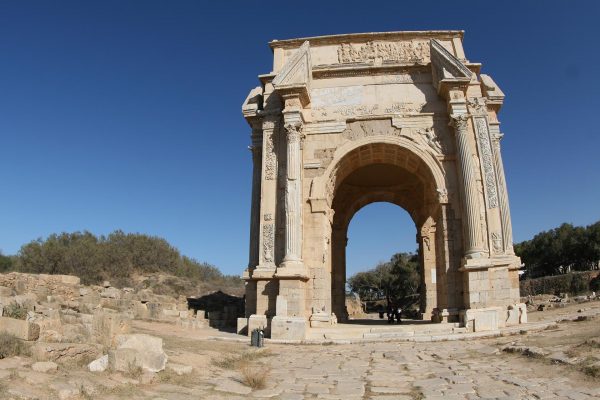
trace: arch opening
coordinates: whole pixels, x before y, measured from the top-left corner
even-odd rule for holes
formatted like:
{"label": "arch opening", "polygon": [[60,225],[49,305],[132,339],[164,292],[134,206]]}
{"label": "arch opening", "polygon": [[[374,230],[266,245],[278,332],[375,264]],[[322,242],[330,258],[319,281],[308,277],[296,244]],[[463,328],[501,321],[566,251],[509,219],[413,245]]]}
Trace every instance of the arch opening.
{"label": "arch opening", "polygon": [[436,245],[435,224],[440,212],[436,180],[426,163],[417,155],[404,148],[388,143],[372,143],[357,148],[347,153],[334,168],[330,179],[331,187],[331,207],[333,214],[331,225],[331,308],[341,322],[349,320],[345,302],[346,295],[347,265],[346,249],[348,242],[348,228],[354,215],[364,207],[372,203],[384,202],[397,205],[408,213],[415,226],[421,285],[419,309],[422,318],[429,319],[433,310],[437,305],[437,278],[438,272],[436,268]]}

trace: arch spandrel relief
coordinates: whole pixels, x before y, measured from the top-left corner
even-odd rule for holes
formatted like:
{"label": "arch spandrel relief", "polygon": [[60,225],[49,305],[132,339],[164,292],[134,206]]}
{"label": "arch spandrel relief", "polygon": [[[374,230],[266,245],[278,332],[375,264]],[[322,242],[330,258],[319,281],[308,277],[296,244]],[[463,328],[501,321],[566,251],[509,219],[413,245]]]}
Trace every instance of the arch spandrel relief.
{"label": "arch spandrel relief", "polygon": [[[411,215],[416,226],[422,282],[421,314],[424,319],[459,322],[471,330],[497,329],[501,325],[520,323],[509,310],[519,309],[518,267],[521,261],[513,253],[509,207],[499,142],[501,136],[497,116],[505,96],[490,76],[480,74],[481,65],[468,62],[462,44],[463,31],[428,31],[337,35],[270,42],[274,57],[273,72],[260,76],[261,87],[253,89],[242,109],[253,130],[252,138],[262,138],[262,158],[254,157],[251,245],[251,263],[244,273],[251,302],[247,328],[269,325],[272,338],[303,339],[312,328],[334,325],[347,319],[344,302],[346,229],[355,212],[370,202],[384,201],[399,205]],[[503,277],[507,283],[499,286],[488,277]],[[268,285],[272,290],[255,291]]]}

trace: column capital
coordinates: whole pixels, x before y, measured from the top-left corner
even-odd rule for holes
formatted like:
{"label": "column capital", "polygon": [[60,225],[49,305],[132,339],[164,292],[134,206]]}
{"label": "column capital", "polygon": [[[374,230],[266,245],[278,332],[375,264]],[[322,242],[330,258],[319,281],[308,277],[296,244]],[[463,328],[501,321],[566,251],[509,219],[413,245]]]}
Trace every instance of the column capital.
{"label": "column capital", "polygon": [[470,114],[464,113],[460,113],[462,114],[451,114],[450,116],[451,120],[450,121],[450,125],[456,128],[457,133],[462,133],[467,131],[467,122],[470,118]]}
{"label": "column capital", "polygon": [[302,121],[293,121],[285,124],[284,127],[287,133],[288,141],[290,144],[299,142],[306,136],[302,133],[303,127]]}

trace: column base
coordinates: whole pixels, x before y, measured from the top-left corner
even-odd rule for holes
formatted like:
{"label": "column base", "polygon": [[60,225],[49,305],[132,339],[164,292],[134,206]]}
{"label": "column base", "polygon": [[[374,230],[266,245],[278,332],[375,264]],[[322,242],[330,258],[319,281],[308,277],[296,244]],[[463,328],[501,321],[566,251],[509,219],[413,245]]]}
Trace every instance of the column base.
{"label": "column base", "polygon": [[260,265],[248,272],[250,277],[246,278],[244,273],[244,279],[272,279],[276,271],[275,265],[268,265],[262,266]]}
{"label": "column base", "polygon": [[526,305],[522,303],[512,305],[482,308],[476,309],[469,309],[460,311],[461,324],[465,327],[474,332],[495,330],[508,326],[512,326],[527,323],[527,312]]}
{"label": "column base", "polygon": [[440,323],[459,322],[459,310],[456,308],[440,309],[436,308],[432,310],[431,318],[432,322]]}
{"label": "column base", "polygon": [[279,267],[278,267],[274,276],[281,279],[300,279],[305,280],[309,279],[308,271],[305,266],[302,260],[284,260]]}
{"label": "column base", "polygon": [[274,316],[271,321],[271,339],[290,340],[305,340],[308,326],[306,318],[302,317],[284,317]]}

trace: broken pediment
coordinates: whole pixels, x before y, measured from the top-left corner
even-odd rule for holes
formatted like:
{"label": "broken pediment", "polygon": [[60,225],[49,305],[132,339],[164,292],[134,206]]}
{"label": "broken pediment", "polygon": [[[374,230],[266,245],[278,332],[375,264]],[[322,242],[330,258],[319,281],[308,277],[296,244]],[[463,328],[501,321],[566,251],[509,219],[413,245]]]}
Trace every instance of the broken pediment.
{"label": "broken pediment", "polygon": [[502,91],[490,76],[485,74],[480,74],[481,84],[483,93],[491,102],[502,103],[504,99],[505,95]]}
{"label": "broken pediment", "polygon": [[436,39],[431,39],[430,43],[431,49],[431,57],[433,80],[433,84],[439,92],[443,90],[444,83],[468,83],[471,79],[473,73],[455,56],[450,52]]}
{"label": "broken pediment", "polygon": [[305,41],[296,52],[286,63],[274,79],[272,83],[276,91],[283,96],[290,94],[298,94],[303,104],[310,103],[310,88],[312,80],[312,68],[309,42]]}
{"label": "broken pediment", "polygon": [[242,106],[242,112],[245,117],[251,117],[256,115],[258,111],[263,108],[263,91],[262,87],[256,87],[251,90],[244,102]]}

